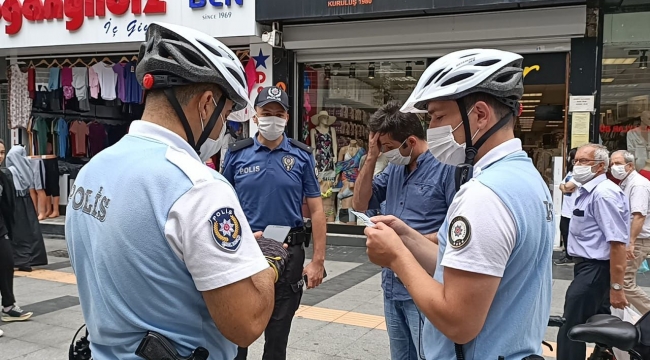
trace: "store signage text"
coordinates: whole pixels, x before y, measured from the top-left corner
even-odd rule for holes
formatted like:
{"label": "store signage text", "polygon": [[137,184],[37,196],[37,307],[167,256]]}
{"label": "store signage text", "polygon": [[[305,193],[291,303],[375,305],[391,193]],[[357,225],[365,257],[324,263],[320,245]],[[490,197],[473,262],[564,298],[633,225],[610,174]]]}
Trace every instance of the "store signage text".
{"label": "store signage text", "polygon": [[646,127],[631,125],[600,125],[599,130],[602,133],[626,133],[633,130],[641,132],[646,132],[646,133],[650,132],[650,127]]}
{"label": "store signage text", "polygon": [[[135,33],[146,33],[147,29],[148,29],[149,25],[134,19],[128,23],[124,29],[127,33],[127,36],[130,37]],[[114,38],[119,31],[117,26],[112,26],[112,18],[103,25],[106,34],[111,34]]]}
{"label": "store signage text", "polygon": [[239,6],[243,6],[243,0],[224,0],[220,1],[214,0],[189,0],[189,7],[194,9],[195,8],[201,8],[206,7],[208,2],[214,7],[220,8],[225,7],[231,7],[233,2]]}
{"label": "store signage text", "polygon": [[22,29],[23,19],[33,22],[48,20],[62,20],[67,17],[65,26],[68,31],[75,31],[81,28],[85,18],[102,17],[106,16],[107,12],[116,16],[124,15],[131,7],[131,13],[136,15],[147,14],[166,14],[166,0],[26,0],[22,1],[16,0],[5,0],[1,8],[2,18],[8,23],[5,27],[5,33],[9,35],[15,35]]}
{"label": "store signage text", "polygon": [[372,4],[373,0],[330,0],[328,1],[327,2],[327,6],[330,7],[353,7],[359,5],[368,5]]}

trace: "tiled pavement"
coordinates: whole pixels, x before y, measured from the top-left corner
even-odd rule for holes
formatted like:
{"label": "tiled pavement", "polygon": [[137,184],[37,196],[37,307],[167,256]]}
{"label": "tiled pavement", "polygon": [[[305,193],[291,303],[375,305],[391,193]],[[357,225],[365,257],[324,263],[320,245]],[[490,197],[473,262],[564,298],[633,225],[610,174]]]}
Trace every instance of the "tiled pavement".
{"label": "tiled pavement", "polygon": [[[380,268],[368,263],[364,248],[329,247],[328,254],[326,282],[317,289],[306,291],[302,301],[303,305],[294,320],[289,342],[288,360],[380,360],[389,359],[388,339],[383,318],[383,300],[380,284]],[[60,256],[65,254],[65,242],[60,239],[48,239],[46,243],[49,253],[59,256],[51,256],[49,265],[31,273],[18,273],[15,279],[15,292],[20,305],[27,310],[35,312],[35,316],[26,323],[0,323],[0,329],[6,333],[0,340],[0,360],[19,359],[50,360],[66,359],[68,346],[77,328],[84,322],[79,304],[75,282],[68,259]],[[564,295],[571,278],[571,267],[554,268],[552,314],[561,314]],[[249,350],[249,359],[261,359],[263,340],[259,339]],[[555,342],[556,329],[548,329],[546,336],[547,340]],[[650,276],[646,278],[641,275],[640,283],[645,286],[650,285]],[[546,351],[547,359],[553,359],[553,353]]]}

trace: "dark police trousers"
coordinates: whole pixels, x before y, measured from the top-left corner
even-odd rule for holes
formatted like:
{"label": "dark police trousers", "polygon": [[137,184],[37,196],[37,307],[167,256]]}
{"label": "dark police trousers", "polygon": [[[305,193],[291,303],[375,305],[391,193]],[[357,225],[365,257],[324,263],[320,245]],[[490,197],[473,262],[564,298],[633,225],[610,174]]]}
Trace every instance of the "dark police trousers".
{"label": "dark police trousers", "polygon": [[[303,288],[299,284],[302,279],[303,266],[305,259],[305,252],[302,244],[288,247],[289,259],[284,272],[276,284],[275,289],[275,304],[273,312],[269,322],[265,330],[265,340],[263,360],[285,360],[289,334],[293,318],[300,304]],[[235,360],[245,360],[247,357],[247,348],[239,347]]]}
{"label": "dark police trousers", "polygon": [[599,314],[610,314],[610,262],[573,257],[576,263],[574,270],[574,279],[567,290],[565,298],[564,312],[563,316],[567,322],[559,329],[557,341],[557,360],[586,359],[586,342],[575,342],[569,339],[567,335],[569,330],[574,326],[585,323],[591,316]]}

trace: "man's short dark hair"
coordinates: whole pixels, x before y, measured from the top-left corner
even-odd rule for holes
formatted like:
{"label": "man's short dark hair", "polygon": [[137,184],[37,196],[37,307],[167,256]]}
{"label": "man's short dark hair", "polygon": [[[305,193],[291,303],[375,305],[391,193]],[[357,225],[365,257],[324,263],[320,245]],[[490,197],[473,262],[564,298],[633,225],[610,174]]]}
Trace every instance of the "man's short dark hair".
{"label": "man's short dark hair", "polygon": [[404,113],[400,112],[402,104],[397,101],[390,101],[385,105],[378,109],[369,119],[369,130],[374,133],[387,134],[394,140],[399,142],[403,142],[410,136],[415,136],[419,139],[424,140],[426,139],[424,128],[418,116],[412,113]]}
{"label": "man's short dark hair", "polygon": [[[217,98],[223,93],[221,89],[218,85],[209,83],[198,83],[194,84],[175,87],[175,92],[177,99],[181,106],[186,106],[190,101],[194,97],[206,91],[212,91]],[[155,89],[157,90],[152,90],[147,93],[147,98],[153,99],[154,98],[166,98],[164,91],[160,89]],[[216,98],[215,101],[219,101]]]}
{"label": "man's short dark hair", "polygon": [[[492,108],[493,108],[498,121],[502,118],[509,113],[513,113],[511,109],[499,101],[493,96],[487,93],[477,92],[478,93],[473,93],[463,97],[463,101],[468,112],[477,102],[481,101],[484,102]],[[514,126],[515,117],[513,116],[508,125]]]}

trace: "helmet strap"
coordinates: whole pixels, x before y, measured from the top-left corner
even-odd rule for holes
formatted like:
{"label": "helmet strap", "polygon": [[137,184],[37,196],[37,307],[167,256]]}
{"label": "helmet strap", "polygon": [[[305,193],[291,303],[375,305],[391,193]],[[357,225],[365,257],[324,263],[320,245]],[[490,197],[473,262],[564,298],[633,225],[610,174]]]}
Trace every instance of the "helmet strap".
{"label": "helmet strap", "polygon": [[464,127],[466,140],[466,146],[465,153],[466,155],[465,162],[457,167],[455,175],[455,179],[456,191],[458,191],[463,184],[470,180],[473,176],[473,165],[479,148],[487,141],[489,137],[508,124],[511,118],[515,114],[514,111],[505,115],[491,128],[483,135],[479,138],[475,144],[472,143],[472,137],[470,129],[470,125],[466,107],[462,99],[456,99],[460,111]]}
{"label": "helmet strap", "polygon": [[[224,108],[227,99],[225,95],[222,95],[219,100],[216,104],[217,105],[210,118],[202,133],[199,138],[195,149],[200,156],[200,148],[207,139],[210,134],[214,128]],[[225,124],[221,125],[225,127]]]}
{"label": "helmet strap", "polygon": [[188,144],[199,154],[201,154],[199,150],[201,146],[207,139],[209,135],[212,131],[225,105],[227,98],[222,95],[214,111],[199,138],[198,142],[194,143],[194,137],[188,120],[179,102],[178,101],[173,87],[169,87],[163,90],[169,102],[174,109],[184,129]]}

